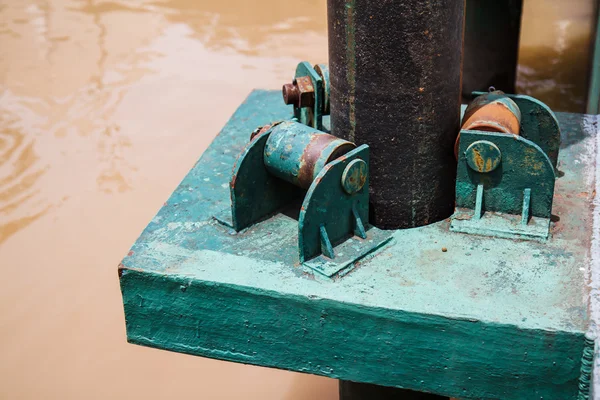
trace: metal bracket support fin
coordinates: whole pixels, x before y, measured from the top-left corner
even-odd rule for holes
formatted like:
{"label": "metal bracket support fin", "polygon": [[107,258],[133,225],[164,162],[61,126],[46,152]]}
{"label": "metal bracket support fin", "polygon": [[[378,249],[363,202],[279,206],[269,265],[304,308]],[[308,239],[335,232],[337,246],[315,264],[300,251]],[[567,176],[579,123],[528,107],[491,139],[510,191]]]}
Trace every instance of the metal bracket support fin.
{"label": "metal bracket support fin", "polygon": [[366,239],[367,237],[366,231],[364,225],[360,216],[357,210],[357,205],[355,202],[352,207],[352,211],[355,223],[354,232],[354,234],[362,239]]}
{"label": "metal bracket support fin", "polygon": [[321,251],[323,255],[331,259],[335,259],[335,254],[330,240],[326,229],[324,224],[320,225],[320,235]]}
{"label": "metal bracket support fin", "polygon": [[483,207],[483,201],[484,185],[480,183],[477,186],[476,200],[474,214],[474,219],[481,219],[481,216],[482,218],[484,212]]}
{"label": "metal bracket support fin", "polygon": [[521,225],[525,226],[529,223],[530,215],[531,193],[531,189],[527,187],[524,191],[523,200],[523,205],[521,217]]}

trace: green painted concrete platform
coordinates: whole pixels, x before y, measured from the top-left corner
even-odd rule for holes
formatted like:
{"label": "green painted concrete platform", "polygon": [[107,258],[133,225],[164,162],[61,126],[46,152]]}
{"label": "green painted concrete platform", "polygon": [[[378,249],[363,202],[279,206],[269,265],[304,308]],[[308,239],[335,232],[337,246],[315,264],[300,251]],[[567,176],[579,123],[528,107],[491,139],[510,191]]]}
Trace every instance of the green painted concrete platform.
{"label": "green painted concrete platform", "polygon": [[296,219],[282,213],[237,235],[213,218],[229,207],[229,180],[233,163],[255,127],[291,116],[291,109],[282,104],[279,92],[255,91],[246,100],[137,240],[119,268],[129,342],[206,357],[317,374],[339,379],[393,386],[469,399],[583,400],[590,368],[581,357],[590,350],[584,336],[590,325],[590,289],[595,185],[597,117],[559,113],[563,131],[563,146],[560,157],[551,240],[545,243],[473,236],[449,231],[449,221],[394,233],[392,241],[356,265],[349,273],[328,278],[298,264]]}

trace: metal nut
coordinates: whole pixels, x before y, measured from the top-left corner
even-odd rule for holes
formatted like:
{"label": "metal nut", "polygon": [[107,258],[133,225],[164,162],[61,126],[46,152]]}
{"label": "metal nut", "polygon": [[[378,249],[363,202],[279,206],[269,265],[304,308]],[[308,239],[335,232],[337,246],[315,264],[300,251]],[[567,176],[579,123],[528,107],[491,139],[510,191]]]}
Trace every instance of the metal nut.
{"label": "metal nut", "polygon": [[307,76],[303,77],[297,77],[293,83],[283,85],[282,90],[283,99],[285,104],[292,105],[299,108],[309,107],[313,107],[315,103],[315,89],[310,77]]}

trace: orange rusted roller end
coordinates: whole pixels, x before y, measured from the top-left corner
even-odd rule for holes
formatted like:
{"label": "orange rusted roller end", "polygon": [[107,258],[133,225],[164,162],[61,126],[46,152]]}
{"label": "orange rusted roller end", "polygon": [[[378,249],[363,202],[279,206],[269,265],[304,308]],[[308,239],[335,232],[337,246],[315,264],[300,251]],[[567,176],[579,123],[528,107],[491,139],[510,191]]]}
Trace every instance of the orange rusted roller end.
{"label": "orange rusted roller end", "polygon": [[[471,130],[507,133],[519,135],[520,130],[521,113],[516,103],[500,91],[494,91],[487,94],[477,97],[467,108],[464,115],[461,130]],[[458,160],[458,151],[460,136],[460,132],[455,143],[455,156]]]}

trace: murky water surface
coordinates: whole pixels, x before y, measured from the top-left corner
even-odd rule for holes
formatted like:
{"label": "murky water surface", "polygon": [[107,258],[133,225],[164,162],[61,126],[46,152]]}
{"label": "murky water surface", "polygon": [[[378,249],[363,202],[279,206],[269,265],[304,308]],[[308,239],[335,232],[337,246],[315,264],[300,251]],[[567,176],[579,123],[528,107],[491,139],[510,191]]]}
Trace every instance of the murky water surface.
{"label": "murky water surface", "polygon": [[[327,61],[325,1],[167,0],[96,1],[76,0],[32,1],[6,0],[0,2],[0,241],[0,266],[4,283],[0,299],[0,399],[206,398],[337,399],[337,382],[328,379],[207,360],[126,344],[116,265],[144,227],[246,95],[255,87],[278,89],[290,76],[299,60]],[[535,4],[561,1],[528,0],[526,18],[537,22],[532,29],[525,24],[519,87],[566,109],[578,110],[583,103],[589,27],[582,23],[591,11],[584,0],[578,6],[559,7],[555,13],[536,14]]]}
{"label": "murky water surface", "polygon": [[584,113],[586,109],[589,70],[591,61],[592,33],[595,28],[595,0],[524,0],[524,6],[519,71],[517,85],[519,91],[541,99],[556,110]]}

